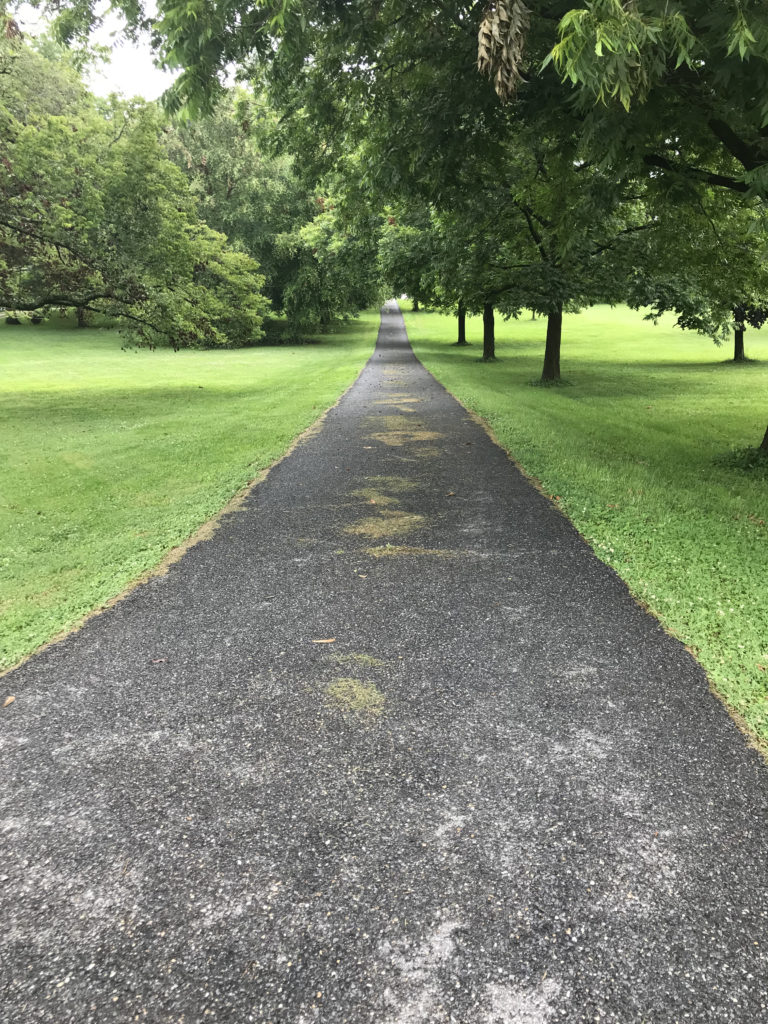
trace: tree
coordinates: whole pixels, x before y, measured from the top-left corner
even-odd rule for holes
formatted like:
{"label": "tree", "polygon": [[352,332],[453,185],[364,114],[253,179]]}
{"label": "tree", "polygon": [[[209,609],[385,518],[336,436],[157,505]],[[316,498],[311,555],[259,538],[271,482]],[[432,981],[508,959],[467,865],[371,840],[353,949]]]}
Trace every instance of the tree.
{"label": "tree", "polygon": [[[502,294],[511,306],[522,303],[526,293],[539,301],[524,302],[551,318],[544,377],[556,377],[562,309],[617,292],[628,233],[646,229],[640,209],[621,199],[607,219],[613,231],[584,238],[583,225],[601,223],[593,185],[602,174],[605,195],[631,194],[633,178],[640,188],[659,177],[723,185],[742,194],[760,186],[759,161],[763,139],[756,133],[761,106],[743,58],[763,56],[765,16],[756,0],[745,3],[740,21],[720,7],[712,17],[704,0],[669,6],[661,0],[593,0],[576,8],[572,0],[543,3],[530,13],[522,0],[495,0],[485,6],[440,0],[429,8],[399,0],[351,0],[330,6],[317,0],[233,5],[217,0],[207,6],[201,24],[188,18],[178,0],[165,0],[157,32],[167,55],[187,68],[176,89],[175,102],[201,105],[216,89],[216,77],[232,60],[264,68],[296,135],[302,133],[309,159],[337,168],[345,153],[359,146],[366,184],[379,201],[396,196],[430,202],[442,215],[457,209],[471,190],[484,197],[495,213],[512,193],[527,207],[513,237],[528,251],[530,241],[541,257],[507,262],[516,279],[506,283]],[[563,220],[539,208],[541,181],[534,181],[535,204],[505,172],[520,125],[572,161],[555,177],[570,209],[578,209],[567,232]],[[509,103],[492,103],[493,89],[471,69],[472,56],[479,53],[480,70],[491,72],[497,92]],[[578,85],[576,109],[566,106],[568,93],[552,69]],[[579,167],[590,187],[583,190],[573,169]],[[537,217],[553,222],[546,236]],[[629,104],[632,95],[645,97],[645,104]],[[621,103],[631,106],[631,119],[622,113]],[[595,97],[616,102],[595,106]],[[727,98],[725,115],[718,88]]]}
{"label": "tree", "polygon": [[[590,0],[561,13],[557,40],[546,59],[554,64],[564,81],[572,85],[583,120],[582,137],[596,160],[614,166],[644,167],[653,175],[664,177],[673,185],[681,182],[703,184],[768,201],[768,150],[765,145],[765,126],[768,119],[768,8],[759,0],[747,0],[732,4],[714,4],[706,0],[689,0],[671,5],[663,0],[645,0],[624,4],[617,0]],[[496,72],[511,54],[515,67],[520,68],[522,47],[529,34],[527,27],[507,16],[499,26],[499,47],[488,55],[488,67]],[[737,312],[751,304],[733,295],[737,346],[744,321]],[[503,0],[504,7],[519,6],[519,0]],[[768,429],[760,446],[768,452]],[[533,21],[545,22],[546,14],[538,12]],[[499,81],[510,78],[508,69]]]}
{"label": "tree", "polygon": [[182,346],[247,344],[259,339],[267,302],[261,294],[262,278],[253,259],[230,249],[222,235],[213,231],[197,217],[194,199],[178,169],[166,159],[159,141],[161,122],[155,108],[111,102],[100,108],[67,68],[57,68],[41,55],[23,47],[13,87],[0,103],[0,142],[4,159],[0,162],[0,303],[9,309],[39,311],[60,306],[101,313],[117,320],[137,341]]}
{"label": "tree", "polygon": [[199,214],[209,226],[225,235],[229,242],[255,259],[265,279],[264,290],[276,312],[283,312],[285,291],[297,270],[295,261],[278,242],[278,237],[301,230],[319,210],[312,192],[295,172],[291,155],[274,153],[278,117],[262,95],[250,95],[243,88],[233,88],[224,93],[209,115],[195,119],[177,120],[165,127],[164,140],[169,156],[185,175],[197,200]]}
{"label": "tree", "polygon": [[436,286],[435,263],[439,238],[433,229],[429,207],[415,204],[412,210],[391,208],[384,216],[378,248],[378,259],[382,277],[390,293],[396,295],[407,294],[412,300],[426,304],[436,304]]}
{"label": "tree", "polygon": [[284,290],[284,308],[290,323],[300,330],[326,329],[337,319],[350,316],[380,301],[381,287],[378,270],[376,225],[372,222],[365,231],[352,221],[345,222],[343,211],[331,197],[319,197],[321,211],[313,220],[294,231],[277,238],[278,252],[295,261],[296,270]]}
{"label": "tree", "polygon": [[[764,127],[768,118],[768,10],[762,0],[745,0],[731,4],[714,4],[707,0],[687,0],[673,5],[657,0],[622,5],[618,0],[591,0],[564,13],[551,56],[561,75],[576,86],[585,111],[597,100],[608,116],[598,115],[601,123],[629,139],[648,165],[744,193],[768,197],[768,164]],[[621,111],[631,117],[615,116]]]}
{"label": "tree", "polygon": [[743,358],[743,333],[748,323],[758,328],[762,323],[763,296],[768,295],[768,228],[761,203],[756,199],[748,201],[732,192],[695,182],[679,182],[674,190],[676,202],[672,203],[666,195],[668,184],[661,180],[646,195],[646,203],[652,211],[659,201],[658,225],[652,236],[632,239],[632,270],[628,298],[635,307],[651,307],[653,317],[671,311],[677,314],[679,326],[709,335],[720,345],[733,331],[736,362]]}

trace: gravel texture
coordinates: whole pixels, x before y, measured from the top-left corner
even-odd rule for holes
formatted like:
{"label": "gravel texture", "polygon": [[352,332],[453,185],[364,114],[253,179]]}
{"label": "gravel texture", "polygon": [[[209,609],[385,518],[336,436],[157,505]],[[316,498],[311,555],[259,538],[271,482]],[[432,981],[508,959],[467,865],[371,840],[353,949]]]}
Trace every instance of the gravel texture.
{"label": "gravel texture", "polygon": [[755,1024],[768,1021],[768,771],[715,698],[695,660],[634,603],[623,584],[471,418],[413,358],[396,304],[386,304],[376,353],[348,394],[210,539],[191,549],[178,564],[2,680],[15,701],[0,712],[2,770],[0,1016],[4,1024],[148,1022],[263,1024],[574,1024],[578,1022]]}

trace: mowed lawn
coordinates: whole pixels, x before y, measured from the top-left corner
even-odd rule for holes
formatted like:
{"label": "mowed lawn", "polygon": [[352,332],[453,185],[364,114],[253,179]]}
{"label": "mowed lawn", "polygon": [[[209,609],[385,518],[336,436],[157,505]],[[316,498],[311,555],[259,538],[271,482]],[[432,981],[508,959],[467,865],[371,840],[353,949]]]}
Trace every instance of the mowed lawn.
{"label": "mowed lawn", "polygon": [[0,667],[7,667],[123,589],[224,506],[237,491],[283,453],[297,435],[307,428],[354,380],[372,351],[380,318],[373,311],[314,344],[217,351],[122,350],[119,336],[113,330],[79,330],[55,320],[49,325],[0,326]]}
{"label": "mowed lawn", "polygon": [[752,474],[719,461],[733,449],[760,444],[768,419],[768,331],[746,333],[746,354],[757,361],[738,366],[728,361],[733,351],[674,327],[671,317],[657,327],[626,308],[600,307],[565,318],[561,370],[572,386],[552,388],[530,387],[541,371],[546,321],[497,321],[497,363],[479,363],[482,328],[478,317],[468,321],[469,349],[454,348],[456,320],[433,313],[405,313],[408,332],[418,357],[460,401],[483,416],[525,471],[538,479],[602,559],[611,565],[669,629],[693,648],[721,696],[765,742],[768,735],[768,474]]}

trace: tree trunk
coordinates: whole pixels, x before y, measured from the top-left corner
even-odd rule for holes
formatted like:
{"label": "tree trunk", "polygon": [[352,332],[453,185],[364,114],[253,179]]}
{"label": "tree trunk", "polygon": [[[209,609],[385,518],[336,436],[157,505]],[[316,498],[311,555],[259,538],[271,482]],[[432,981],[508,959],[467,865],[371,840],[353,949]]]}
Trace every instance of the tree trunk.
{"label": "tree trunk", "polygon": [[743,324],[737,324],[734,331],[734,362],[743,361],[746,359],[744,347],[744,333],[745,329]]}
{"label": "tree trunk", "polygon": [[420,309],[419,305],[419,301],[417,298],[413,298],[412,302],[412,306],[413,312],[418,312]]}
{"label": "tree trunk", "polygon": [[466,339],[466,308],[463,300],[460,300],[458,304],[457,316],[458,322],[458,339],[456,345],[463,346],[469,345]]}
{"label": "tree trunk", "polygon": [[77,324],[78,328],[84,328],[86,325],[86,310],[82,307],[76,307]]}
{"label": "tree trunk", "polygon": [[495,359],[495,333],[494,310],[493,303],[485,302],[483,309],[483,361],[489,361]]}
{"label": "tree trunk", "polygon": [[557,311],[548,315],[544,363],[541,377],[541,381],[560,381],[560,354],[562,331],[562,307],[560,306]]}
{"label": "tree trunk", "polygon": [[768,428],[767,428],[760,447],[764,451],[768,452]]}
{"label": "tree trunk", "polygon": [[531,321],[535,321],[536,319],[536,312],[537,311],[533,310],[531,312]]}

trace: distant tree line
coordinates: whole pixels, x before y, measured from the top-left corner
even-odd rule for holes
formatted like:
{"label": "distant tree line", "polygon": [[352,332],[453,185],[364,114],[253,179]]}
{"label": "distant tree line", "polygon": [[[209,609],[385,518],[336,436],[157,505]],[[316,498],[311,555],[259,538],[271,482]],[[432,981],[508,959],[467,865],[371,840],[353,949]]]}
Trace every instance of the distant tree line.
{"label": "distant tree line", "polygon": [[[212,0],[190,17],[187,0],[160,0],[158,14],[149,19],[140,2],[121,3],[129,31],[151,24],[161,59],[184,70],[164,103],[171,118],[159,128],[158,153],[181,171],[194,215],[223,246],[257,262],[271,306],[299,328],[321,326],[373,299],[383,286],[457,315],[457,343],[466,343],[465,315],[483,314],[483,359],[494,359],[494,318],[530,310],[548,320],[541,381],[555,384],[560,378],[563,314],[599,302],[626,302],[655,316],[672,311],[682,327],[733,340],[735,360],[745,359],[744,330],[764,323],[768,294],[768,146],[768,8],[759,0],[714,5],[705,1],[548,0],[529,9],[523,0],[415,4],[410,0],[257,0]],[[92,0],[39,4],[58,13],[59,39],[85,47],[96,13]],[[134,132],[162,124],[158,114],[134,108],[122,115]],[[223,85],[233,64],[241,85],[235,91]]]}

